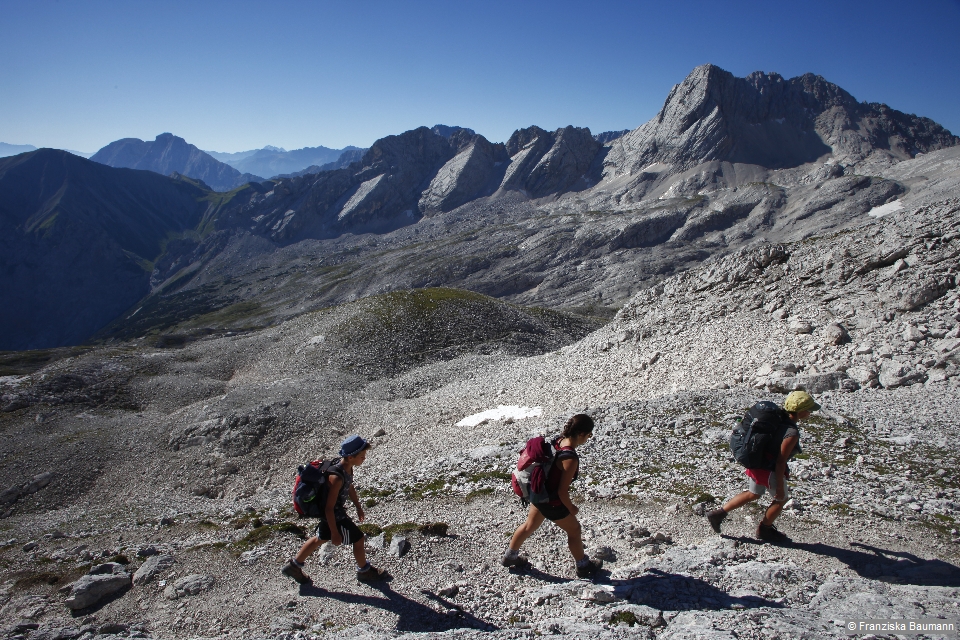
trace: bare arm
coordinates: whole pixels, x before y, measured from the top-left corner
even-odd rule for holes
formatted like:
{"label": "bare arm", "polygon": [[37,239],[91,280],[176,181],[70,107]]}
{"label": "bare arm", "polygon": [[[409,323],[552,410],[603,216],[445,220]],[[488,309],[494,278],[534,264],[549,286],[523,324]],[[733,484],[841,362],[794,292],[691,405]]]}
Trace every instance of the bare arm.
{"label": "bare arm", "polygon": [[338,495],[343,484],[343,480],[338,476],[334,474],[330,474],[329,479],[328,498],[325,510],[325,515],[331,534],[331,542],[335,545],[340,545],[342,542],[342,538],[336,526],[334,511]]}
{"label": "bare arm", "polygon": [[775,468],[777,492],[773,499],[781,503],[785,497],[785,475],[788,461],[799,440],[798,436],[791,436],[783,439],[781,446],[780,453]]}
{"label": "bare arm", "polygon": [[352,501],[357,511],[359,521],[363,522],[365,518],[365,514],[363,509],[359,500],[358,494],[354,486],[351,486],[349,490],[349,494]]}
{"label": "bare arm", "polygon": [[569,510],[571,514],[576,515],[579,510],[577,506],[572,503],[569,492],[570,486],[577,472],[579,465],[579,461],[574,458],[568,458],[560,461],[559,463],[562,469],[562,473],[558,489],[558,496],[563,505]]}

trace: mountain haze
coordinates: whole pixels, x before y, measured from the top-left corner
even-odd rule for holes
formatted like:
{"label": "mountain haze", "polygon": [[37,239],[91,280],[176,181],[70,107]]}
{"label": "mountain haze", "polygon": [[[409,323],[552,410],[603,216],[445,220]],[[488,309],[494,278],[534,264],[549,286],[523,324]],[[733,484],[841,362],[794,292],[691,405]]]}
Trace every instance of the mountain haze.
{"label": "mountain haze", "polygon": [[114,167],[150,170],[164,175],[169,175],[175,172],[202,181],[216,191],[229,191],[250,182],[260,182],[263,178],[250,174],[243,174],[232,167],[217,160],[181,138],[168,133],[159,134],[153,142],[132,138],[118,140],[101,149],[89,159]]}
{"label": "mountain haze", "polygon": [[289,150],[268,146],[261,149],[233,154],[206,152],[217,159],[233,167],[242,173],[271,177],[299,172],[309,167],[337,163],[345,152],[358,150],[358,147],[348,146],[342,149],[333,149],[321,146]]}

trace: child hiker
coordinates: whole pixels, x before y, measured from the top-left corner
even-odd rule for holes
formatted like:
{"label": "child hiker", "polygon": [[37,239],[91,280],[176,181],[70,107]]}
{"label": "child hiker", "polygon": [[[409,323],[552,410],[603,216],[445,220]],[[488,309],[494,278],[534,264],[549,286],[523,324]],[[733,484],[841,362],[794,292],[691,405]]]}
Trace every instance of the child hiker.
{"label": "child hiker", "polygon": [[774,522],[780,514],[789,495],[786,482],[789,477],[788,462],[793,455],[800,452],[799,442],[800,438],[799,423],[809,417],[811,412],[822,408],[807,391],[793,391],[786,398],[781,413],[775,440],[775,454],[765,468],[747,468],[745,472],[748,477],[748,485],[747,489],[729,500],[721,507],[706,514],[706,518],[715,532],[720,533],[722,523],[730,512],[748,503],[760,499],[768,489],[772,497],[772,502],[757,527],[756,536],[760,540],[778,543],[786,543],[790,541],[789,537],[774,526]]}
{"label": "child hiker", "polygon": [[602,567],[602,561],[590,559],[584,551],[580,524],[577,518],[578,508],[570,499],[569,490],[579,471],[579,457],[575,449],[588,441],[594,431],[594,420],[586,414],[576,414],[564,426],[561,436],[552,443],[555,453],[554,462],[545,481],[549,498],[546,503],[534,503],[530,505],[527,519],[515,532],[501,560],[502,565],[508,567],[525,567],[530,563],[518,553],[524,541],[532,535],[546,519],[551,520],[567,534],[569,548],[574,558],[578,577],[589,577]]}
{"label": "child hiker", "polygon": [[388,577],[384,570],[373,567],[366,559],[363,533],[347,514],[345,503],[348,498],[354,503],[359,521],[363,522],[365,518],[353,481],[355,467],[362,465],[366,458],[370,443],[357,435],[351,435],[340,444],[340,461],[332,466],[328,475],[329,490],[324,515],[320,519],[315,535],[305,542],[296,556],[287,560],[280,571],[301,584],[311,584],[311,580],[303,571],[304,563],[315,550],[329,540],[335,545],[348,544],[353,546],[353,553],[356,560],[358,581],[369,582]]}

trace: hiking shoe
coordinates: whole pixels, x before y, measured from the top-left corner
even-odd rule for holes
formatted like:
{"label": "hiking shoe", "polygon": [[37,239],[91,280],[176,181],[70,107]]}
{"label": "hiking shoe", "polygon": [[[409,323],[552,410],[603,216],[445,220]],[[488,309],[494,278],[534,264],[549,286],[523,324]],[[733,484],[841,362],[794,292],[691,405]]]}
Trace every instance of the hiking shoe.
{"label": "hiking shoe", "polygon": [[602,568],[603,564],[602,560],[588,559],[588,562],[582,564],[578,562],[576,566],[576,572],[578,577],[583,578],[587,578],[593,576],[596,572]]}
{"label": "hiking shoe", "polygon": [[362,582],[373,582],[385,579],[389,577],[389,575],[385,569],[369,566],[369,568],[363,571],[357,571],[357,579]]}
{"label": "hiking shoe", "polygon": [[294,563],[292,559],[288,559],[282,567],[281,569],[281,573],[293,579],[300,584],[312,584],[312,580],[304,573],[301,567]]}
{"label": "hiking shoe", "polygon": [[717,534],[721,533],[721,524],[728,514],[724,509],[718,508],[707,513],[706,517],[712,528]]}
{"label": "hiking shoe", "polygon": [[770,542],[779,543],[790,542],[790,538],[785,534],[776,529],[775,525],[765,525],[761,523],[757,526],[756,536],[758,539]]}
{"label": "hiking shoe", "polygon": [[530,563],[527,559],[518,555],[514,555],[504,554],[501,559],[501,563],[503,567],[522,569],[529,567]]}

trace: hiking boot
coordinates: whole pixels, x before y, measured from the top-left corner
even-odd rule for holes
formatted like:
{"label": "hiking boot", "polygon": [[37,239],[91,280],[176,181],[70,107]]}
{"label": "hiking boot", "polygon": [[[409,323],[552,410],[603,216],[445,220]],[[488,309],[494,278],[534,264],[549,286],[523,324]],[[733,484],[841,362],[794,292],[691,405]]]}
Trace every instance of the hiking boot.
{"label": "hiking boot", "polygon": [[785,534],[776,529],[775,525],[765,525],[761,523],[757,526],[756,536],[758,539],[775,543],[783,543],[790,542],[790,538]]}
{"label": "hiking boot", "polygon": [[503,567],[522,569],[529,567],[529,560],[518,555],[513,555],[505,552],[501,559],[501,563]]}
{"label": "hiking boot", "polygon": [[721,533],[721,524],[728,514],[724,509],[718,508],[707,513],[706,517],[712,528],[717,534]]}
{"label": "hiking boot", "polygon": [[390,576],[385,569],[377,568],[371,565],[365,571],[357,571],[357,579],[362,582],[374,582],[388,578]]}
{"label": "hiking boot", "polygon": [[602,560],[587,559],[587,562],[583,563],[578,562],[576,565],[576,573],[579,578],[587,578],[593,576],[596,572],[602,568],[603,564]]}
{"label": "hiking boot", "polygon": [[312,580],[304,573],[301,567],[294,563],[292,559],[288,559],[284,564],[281,569],[282,574],[292,578],[298,583],[307,585],[312,584]]}

